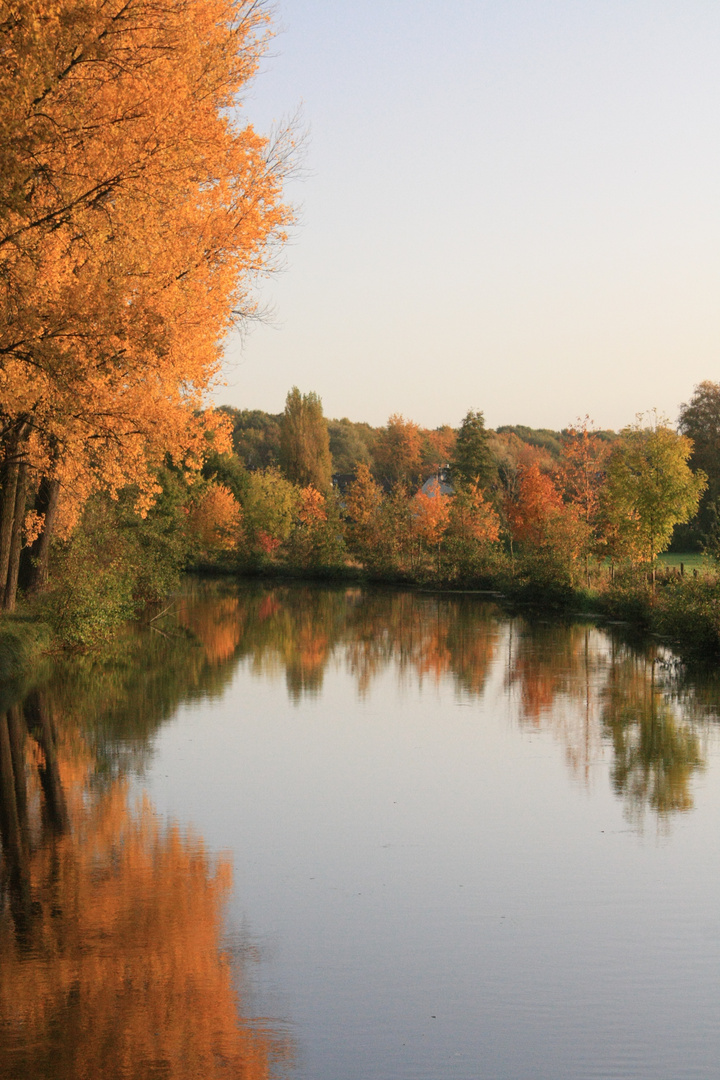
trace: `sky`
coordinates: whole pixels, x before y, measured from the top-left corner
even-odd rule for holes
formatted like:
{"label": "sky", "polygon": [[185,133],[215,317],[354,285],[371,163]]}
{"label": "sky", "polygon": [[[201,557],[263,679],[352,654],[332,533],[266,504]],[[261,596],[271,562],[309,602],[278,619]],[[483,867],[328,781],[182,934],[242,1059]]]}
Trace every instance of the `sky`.
{"label": "sky", "polygon": [[637,413],[655,408],[673,420],[700,380],[720,380],[720,11],[715,0],[377,0],[276,0],[275,38],[243,106],[243,115],[264,133],[301,110],[306,135],[301,174],[286,187],[298,217],[278,271],[259,284],[257,295],[267,320],[228,340],[220,402],[279,413],[292,386],[321,395],[326,416],[382,424],[395,412],[426,426],[458,425],[469,409],[481,409],[489,427],[515,423],[559,429],[588,414],[598,427],[617,429],[633,422]]}

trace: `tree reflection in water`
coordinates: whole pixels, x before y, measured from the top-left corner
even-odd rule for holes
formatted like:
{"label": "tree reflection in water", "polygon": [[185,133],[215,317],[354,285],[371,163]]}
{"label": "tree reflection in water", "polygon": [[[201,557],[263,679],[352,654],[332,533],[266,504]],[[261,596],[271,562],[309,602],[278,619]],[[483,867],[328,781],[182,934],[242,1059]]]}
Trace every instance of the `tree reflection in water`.
{"label": "tree reflection in water", "polygon": [[602,695],[602,720],[604,732],[611,736],[613,751],[612,780],[616,791],[626,799],[631,817],[640,818],[647,806],[663,817],[675,812],[689,810],[693,805],[690,783],[694,773],[704,767],[705,761],[694,725],[680,715],[660,681],[657,654],[626,653],[614,659]]}
{"label": "tree reflection in water", "polygon": [[229,862],[209,857],[201,840],[159,821],[148,802],[131,807],[126,782],[119,776],[99,786],[93,783],[96,762],[77,729],[62,724],[58,733],[47,696],[38,692],[0,716],[0,820],[3,852],[0,911],[0,1077],[69,1080],[87,1076],[137,1078],[258,1080],[279,1074],[291,1060],[289,1045],[272,1030],[245,1023],[239,1017],[233,970],[222,947],[222,907],[231,885]]}
{"label": "tree reflection in water", "polygon": [[692,806],[692,779],[704,765],[703,739],[717,719],[718,686],[679,674],[658,646],[631,649],[611,634],[583,625],[543,624],[505,615],[478,597],[299,586],[197,586],[147,627],[119,642],[113,657],[84,657],[58,668],[51,684],[18,702],[0,703],[0,1076],[75,1080],[76,1076],[261,1079],[292,1070],[291,1046],[274,1029],[241,1019],[233,979],[239,974],[222,949],[222,911],[230,884],[230,865],[207,854],[201,840],[159,821],[150,806],[131,807],[124,774],[141,763],[157,730],[185,700],[222,695],[242,659],[256,672],[285,679],[292,701],[320,693],[330,664],[345,666],[362,697],[391,668],[406,686],[449,679],[457,695],[478,699],[503,683],[522,726],[549,732],[565,746],[568,763],[582,783],[590,783],[602,758],[609,755],[612,785],[635,823],[649,812],[662,822]]}
{"label": "tree reflection in water", "polygon": [[691,779],[705,764],[698,728],[717,716],[705,701],[699,680],[683,683],[666,663],[666,651],[653,644],[631,649],[610,632],[579,623],[541,622],[502,616],[496,605],[473,596],[293,586],[251,587],[213,607],[201,593],[182,607],[179,623],[206,644],[225,639],[236,659],[248,658],[255,672],[284,677],[292,700],[320,693],[329,664],[342,663],[354,678],[361,696],[368,693],[374,680],[393,666],[404,682],[415,685],[450,677],[459,693],[481,697],[496,663],[504,664],[506,690],[515,698],[521,725],[552,733],[565,748],[568,765],[584,784],[592,783],[595,767],[610,750],[613,789],[625,800],[629,819],[639,822],[647,810],[663,818],[692,806]]}

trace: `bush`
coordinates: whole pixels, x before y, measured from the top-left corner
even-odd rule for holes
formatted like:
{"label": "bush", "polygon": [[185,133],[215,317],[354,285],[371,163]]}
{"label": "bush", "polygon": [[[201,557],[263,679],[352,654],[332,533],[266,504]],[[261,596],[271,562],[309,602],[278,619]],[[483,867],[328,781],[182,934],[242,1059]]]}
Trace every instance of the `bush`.
{"label": "bush", "polygon": [[177,586],[190,549],[184,501],[188,492],[181,477],[166,469],[159,478],[163,488],[155,504],[144,519],[134,512],[132,491],[123,492],[117,502],[99,494],[88,501],[81,520],[69,540],[53,544],[51,575],[52,587],[40,602],[41,616],[47,619],[59,640],[70,648],[87,648],[111,638],[121,623],[137,614],[148,603],[158,602]]}
{"label": "bush", "polygon": [[71,539],[55,552],[53,573],[54,587],[44,598],[42,604],[43,614],[62,643],[71,648],[85,648],[110,638],[121,623],[132,616],[137,608],[133,598],[134,575],[127,559],[127,544],[122,536],[112,529],[95,514],[87,516]]}
{"label": "bush", "polygon": [[716,578],[699,577],[671,580],[658,591],[654,613],[654,629],[678,642],[685,652],[720,652],[720,581]]}
{"label": "bush", "polygon": [[646,629],[650,626],[652,616],[653,600],[652,589],[647,568],[641,569],[630,564],[624,564],[616,569],[614,578],[608,585],[604,595],[604,605],[607,614],[614,618],[630,621]]}

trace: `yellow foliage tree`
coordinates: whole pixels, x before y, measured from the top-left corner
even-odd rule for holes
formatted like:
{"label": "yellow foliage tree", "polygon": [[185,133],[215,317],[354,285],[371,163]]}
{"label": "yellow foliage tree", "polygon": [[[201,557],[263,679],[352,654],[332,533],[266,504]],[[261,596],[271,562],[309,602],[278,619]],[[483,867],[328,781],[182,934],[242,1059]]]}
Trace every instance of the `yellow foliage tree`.
{"label": "yellow foliage tree", "polygon": [[[80,502],[98,486],[114,492],[132,482],[138,489],[138,509],[146,507],[156,491],[153,468],[169,453],[176,463],[197,467],[205,449],[204,416],[197,411],[219,367],[221,342],[232,324],[253,309],[247,282],[265,266],[290,217],[280,198],[288,147],[282,140],[274,145],[236,120],[242,92],[257,68],[269,27],[262,4],[238,0],[60,0],[7,0],[0,85],[0,378],[3,401],[0,425],[6,474],[16,468],[60,482],[63,492]],[[3,517],[14,517],[18,487],[3,481]]]}

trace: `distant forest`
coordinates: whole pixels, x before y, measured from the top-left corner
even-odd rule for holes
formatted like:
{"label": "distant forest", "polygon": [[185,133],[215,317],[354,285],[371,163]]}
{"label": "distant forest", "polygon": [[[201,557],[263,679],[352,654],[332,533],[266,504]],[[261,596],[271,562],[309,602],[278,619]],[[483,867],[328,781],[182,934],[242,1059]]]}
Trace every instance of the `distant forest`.
{"label": "distant forest", "polygon": [[[333,476],[348,476],[354,474],[361,463],[367,465],[378,480],[396,480],[396,466],[388,458],[386,445],[388,428],[403,432],[417,444],[417,455],[413,464],[419,477],[426,479],[451,461],[455,447],[458,430],[446,424],[433,429],[423,428],[395,413],[384,427],[374,427],[368,423],[352,421],[348,418],[326,419]],[[281,427],[284,413],[272,414],[259,409],[240,409],[222,405],[219,411],[227,415],[233,423],[233,450],[248,472],[281,465]],[[519,424],[499,426],[496,430],[487,429],[489,446],[498,461],[514,460],[519,464],[528,464],[532,461],[548,468],[561,458],[563,436],[567,436],[569,428],[559,431],[543,428],[533,428]],[[599,437],[609,443],[618,437],[613,430],[594,432]]]}
{"label": "distant forest", "polygon": [[[359,466],[365,466],[386,491],[399,482],[410,491],[454,462],[457,468],[458,436],[471,416],[481,428],[486,457],[487,481],[492,479],[494,488],[512,492],[519,476],[533,466],[546,476],[558,478],[566,446],[578,428],[570,425],[562,430],[505,424],[494,429],[484,428],[483,413],[471,411],[457,429],[447,425],[427,429],[396,413],[381,427],[347,419],[321,419],[329,438],[330,467],[335,487],[344,488],[356,474]],[[697,513],[690,522],[676,525],[670,551],[700,551],[706,546],[708,534],[717,532],[717,507],[720,483],[720,389],[716,383],[700,383],[691,402],[679,406],[678,429],[693,440],[694,450],[689,465],[702,468],[709,482]],[[274,414],[258,409],[242,409],[222,405],[219,411],[231,420],[233,449],[239,463],[250,473],[275,467],[287,473],[287,455],[283,456],[282,433],[284,412]],[[588,426],[597,445],[605,444],[607,452],[623,437],[623,432],[593,429],[589,417],[577,420],[577,426]],[[320,398],[311,394],[321,412]]]}

